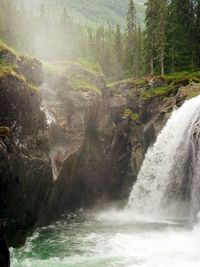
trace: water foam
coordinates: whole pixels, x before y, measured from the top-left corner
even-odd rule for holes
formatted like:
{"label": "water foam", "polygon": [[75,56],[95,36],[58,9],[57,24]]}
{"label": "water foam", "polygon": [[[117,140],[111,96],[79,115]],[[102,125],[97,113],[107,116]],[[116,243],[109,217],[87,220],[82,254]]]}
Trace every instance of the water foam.
{"label": "water foam", "polygon": [[170,215],[189,215],[188,213],[192,211],[198,212],[196,205],[199,210],[200,197],[199,193],[200,185],[199,173],[200,162],[200,158],[197,147],[199,147],[198,140],[199,135],[200,101],[200,95],[188,101],[179,109],[175,111],[158,137],[156,143],[148,150],[136,183],[133,187],[128,204],[128,208],[135,212],[147,214],[161,215],[163,213]]}

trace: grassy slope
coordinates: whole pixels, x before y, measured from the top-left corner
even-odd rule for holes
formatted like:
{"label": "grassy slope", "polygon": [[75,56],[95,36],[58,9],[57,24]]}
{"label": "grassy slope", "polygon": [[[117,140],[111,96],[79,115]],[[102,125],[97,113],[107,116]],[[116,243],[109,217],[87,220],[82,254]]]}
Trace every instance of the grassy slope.
{"label": "grassy slope", "polygon": [[[148,100],[156,97],[166,97],[176,91],[177,87],[179,87],[181,84],[183,80],[188,80],[189,83],[193,83],[192,82],[196,83],[200,83],[200,71],[194,71],[196,72],[188,71],[182,71],[184,72],[179,72],[166,75],[164,77],[166,81],[167,85],[160,87],[154,88],[147,91],[142,94],[143,97]],[[191,97],[196,95],[194,95],[192,93]]]}
{"label": "grassy slope", "polygon": [[97,82],[100,77],[104,77],[98,65],[92,64],[91,63],[86,61],[80,60],[79,62],[63,61],[54,62],[50,63],[43,62],[44,71],[49,74],[55,74],[59,76],[66,75],[68,80],[68,83],[73,90],[90,91],[94,91],[99,94],[101,95],[101,91],[99,87],[97,86]]}
{"label": "grassy slope", "polygon": [[8,46],[2,41],[0,39],[0,80],[5,78],[6,77],[14,77],[21,81],[25,83],[27,87],[30,91],[32,93],[37,93],[39,89],[38,87],[28,83],[23,75],[18,74],[18,66],[15,64],[10,64],[4,61],[4,60],[1,55],[5,53],[12,55],[14,55],[14,58],[15,56],[17,60],[21,60],[20,57],[19,53],[18,53],[14,50]]}
{"label": "grassy slope", "polygon": [[[164,76],[165,82],[167,84],[161,87],[151,88],[145,91],[142,91],[140,95],[141,96],[143,100],[151,100],[157,97],[165,98],[176,92],[177,88],[179,88],[184,80],[188,80],[188,83],[199,83],[200,85],[200,70],[198,71],[185,71],[173,73]],[[129,79],[128,79],[113,83],[109,84],[108,87],[112,90],[116,90],[116,88],[119,88],[119,85],[133,84],[133,88],[135,85],[139,86],[146,85],[145,78],[139,80],[135,80],[131,78]],[[195,96],[200,94],[200,91],[196,91],[194,92],[191,87],[190,93],[189,91],[188,94],[188,98]]]}

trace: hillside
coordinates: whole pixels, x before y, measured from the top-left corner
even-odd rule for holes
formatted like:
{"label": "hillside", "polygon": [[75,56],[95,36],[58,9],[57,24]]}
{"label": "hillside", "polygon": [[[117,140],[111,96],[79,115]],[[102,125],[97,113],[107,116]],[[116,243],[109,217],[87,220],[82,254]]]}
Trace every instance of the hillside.
{"label": "hillside", "polygon": [[[103,0],[57,0],[59,1],[51,0],[31,0],[26,2],[27,7],[31,7],[31,9],[35,9],[38,13],[42,4],[44,7],[48,7],[49,10],[53,10],[53,12],[57,12],[61,9],[65,7],[67,8],[69,14],[77,21],[83,23],[95,25],[109,23],[113,25],[119,24],[121,25],[125,25],[125,21],[127,10],[128,0],[120,1],[122,0],[109,0],[111,1]],[[136,8],[138,12],[138,19],[141,23],[144,19],[144,4],[145,0],[135,0]]]}

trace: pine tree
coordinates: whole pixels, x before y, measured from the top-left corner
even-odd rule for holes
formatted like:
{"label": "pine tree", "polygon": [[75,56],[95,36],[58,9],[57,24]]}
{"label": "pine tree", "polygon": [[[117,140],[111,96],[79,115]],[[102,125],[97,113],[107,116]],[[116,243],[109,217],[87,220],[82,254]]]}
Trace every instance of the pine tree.
{"label": "pine tree", "polygon": [[164,75],[165,69],[165,63],[164,65],[165,57],[165,51],[167,39],[166,34],[166,28],[167,12],[167,8],[168,8],[167,4],[167,0],[159,0],[157,3],[157,18],[156,37],[156,51],[158,54],[160,64],[161,74]]}
{"label": "pine tree", "polygon": [[120,25],[117,25],[115,36],[114,50],[115,64],[115,73],[116,73],[115,75],[117,80],[121,79],[122,77],[122,51],[123,53],[122,48],[122,35],[120,27]]}
{"label": "pine tree", "polygon": [[195,49],[196,67],[199,68],[200,68],[200,0],[198,0],[196,1],[195,10],[195,16],[196,20],[195,21],[195,36],[194,40],[195,44]]}
{"label": "pine tree", "polygon": [[124,62],[127,70],[129,71],[131,70],[135,71],[135,62],[136,44],[136,39],[135,41],[136,33],[136,13],[135,6],[133,0],[129,0],[128,10],[127,17],[127,23],[126,38],[125,57],[125,62]]}
{"label": "pine tree", "polygon": [[137,47],[136,60],[137,58],[136,66],[137,70],[136,68],[136,78],[140,77],[143,73],[143,63],[144,65],[143,60],[143,35],[142,30],[140,25],[138,25],[137,32]]}
{"label": "pine tree", "polygon": [[168,37],[169,51],[169,55],[171,63],[171,72],[177,71],[183,69],[189,69],[191,66],[191,46],[190,42],[191,34],[191,26],[190,28],[191,23],[190,16],[191,16],[190,11],[191,6],[190,5],[190,0],[172,0],[169,6],[168,29]]}
{"label": "pine tree", "polygon": [[109,78],[111,75],[112,64],[111,63],[111,56],[110,49],[111,48],[107,47],[105,49],[102,65],[102,69],[104,73],[106,78]]}
{"label": "pine tree", "polygon": [[154,0],[148,0],[146,4],[146,22],[145,41],[145,50],[147,61],[149,62],[148,66],[150,63],[150,74],[153,75],[154,73],[155,64],[156,56],[156,50],[157,30],[157,25],[158,17],[157,2]]}

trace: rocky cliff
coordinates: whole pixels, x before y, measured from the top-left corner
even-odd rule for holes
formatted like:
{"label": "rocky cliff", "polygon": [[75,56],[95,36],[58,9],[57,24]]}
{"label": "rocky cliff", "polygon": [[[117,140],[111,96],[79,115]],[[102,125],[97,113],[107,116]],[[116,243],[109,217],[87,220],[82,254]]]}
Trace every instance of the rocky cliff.
{"label": "rocky cliff", "polygon": [[[131,174],[129,176],[132,146],[128,136],[128,119],[122,116],[126,105],[124,97],[113,94],[106,86],[105,79],[101,76],[97,76],[81,69],[71,67],[70,70],[73,74],[68,71],[64,75],[58,76],[53,79],[48,76],[42,90],[46,112],[50,122],[49,131],[53,170],[55,182],[49,200],[49,209],[50,217],[54,218],[59,214],[66,210],[73,210],[82,207],[90,207],[107,201],[123,199],[127,196],[127,189],[133,183]],[[72,79],[80,79],[80,71],[90,86],[86,86],[86,82],[79,90],[73,84]]]}
{"label": "rocky cliff", "polygon": [[62,73],[55,71],[46,71],[43,80],[42,65],[38,60],[16,55],[13,51],[1,45],[0,50],[0,180],[0,190],[1,230],[6,228],[9,244],[13,246],[18,246],[24,243],[27,233],[36,226],[50,223],[52,220],[56,220],[64,212],[71,211],[81,208],[88,208],[114,201],[120,201],[120,206],[125,204],[142,164],[146,150],[151,146],[173,110],[181,105],[187,99],[199,94],[200,90],[199,79],[193,81],[186,79],[180,81],[158,80],[151,84],[137,83],[131,80],[123,81],[107,86],[103,76],[90,71],[77,64],[70,64]]}
{"label": "rocky cliff", "polygon": [[38,86],[43,82],[42,65],[38,60],[29,58],[23,56],[19,56],[4,45],[1,44],[0,49],[0,210],[1,232],[6,230],[8,241],[10,246],[18,246],[24,243],[27,232],[35,226],[44,216],[45,205],[52,182],[51,162],[50,161],[46,119],[44,113],[41,109],[41,98],[38,92]]}
{"label": "rocky cliff", "polygon": [[[126,202],[133,184],[141,167],[146,150],[151,146],[173,110],[182,104],[184,100],[200,93],[200,87],[198,83],[188,85],[188,83],[183,85],[181,80],[177,83],[158,79],[153,86],[145,83],[139,84],[132,81],[124,81],[114,84],[108,89],[102,76],[92,74],[77,67],[72,66],[61,75],[55,75],[53,79],[46,74],[46,84],[43,89],[43,97],[46,101],[46,109],[50,122],[49,134],[50,138],[52,161],[54,168],[54,184],[49,199],[49,217],[54,219],[63,212],[85,207],[91,207],[113,201],[121,201],[122,205]],[[91,83],[99,90],[93,90],[84,83],[82,87],[77,88],[72,81],[72,77],[78,81],[83,75],[87,83]]]}

